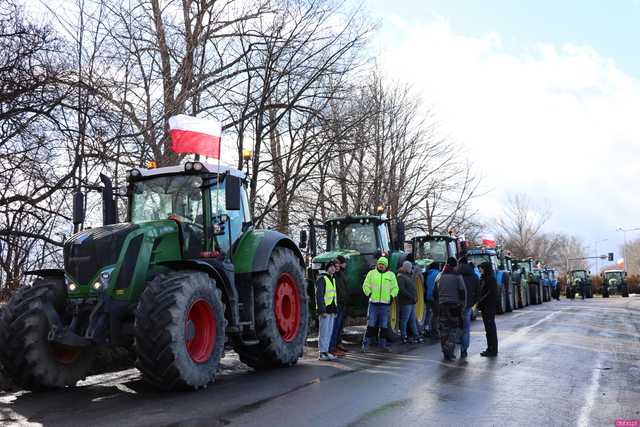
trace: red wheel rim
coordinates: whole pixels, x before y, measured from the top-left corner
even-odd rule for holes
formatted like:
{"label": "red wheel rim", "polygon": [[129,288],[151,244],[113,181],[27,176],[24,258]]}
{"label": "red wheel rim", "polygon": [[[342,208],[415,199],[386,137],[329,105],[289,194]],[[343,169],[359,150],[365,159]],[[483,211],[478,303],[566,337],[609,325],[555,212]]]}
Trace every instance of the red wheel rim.
{"label": "red wheel rim", "polygon": [[203,363],[207,362],[213,351],[216,338],[216,319],[211,306],[205,299],[198,299],[190,307],[187,318],[185,322],[185,341],[187,350],[192,360],[197,363]]}
{"label": "red wheel rim", "polygon": [[290,342],[294,340],[298,333],[300,325],[300,301],[297,284],[293,278],[289,273],[282,273],[278,279],[275,294],[274,308],[276,321],[279,332],[285,342]]}
{"label": "red wheel rim", "polygon": [[66,346],[61,344],[51,343],[50,346],[50,350],[55,360],[63,364],[71,364],[77,359],[80,354],[81,350],[77,348],[71,347]]}

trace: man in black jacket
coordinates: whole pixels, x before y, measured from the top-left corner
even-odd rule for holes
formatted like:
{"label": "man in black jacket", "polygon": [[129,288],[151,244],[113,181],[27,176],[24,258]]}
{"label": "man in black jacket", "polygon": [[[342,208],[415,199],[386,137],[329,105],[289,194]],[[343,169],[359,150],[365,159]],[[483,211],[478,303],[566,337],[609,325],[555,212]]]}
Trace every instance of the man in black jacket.
{"label": "man in black jacket", "polygon": [[334,322],[330,345],[330,353],[338,356],[342,356],[348,351],[341,344],[342,333],[347,313],[347,309],[349,302],[349,292],[348,285],[346,280],[345,273],[347,266],[347,261],[345,257],[341,255],[338,255],[335,261],[336,267],[336,272],[334,276],[336,281],[338,309]]}
{"label": "man in black jacket", "polygon": [[417,301],[417,291],[414,279],[412,275],[413,267],[410,261],[404,261],[397,275],[399,291],[398,296],[398,301],[400,312],[400,327],[402,343],[409,342],[407,334],[407,327],[409,327],[413,337],[411,342],[422,342],[418,331],[415,310],[415,305]]}
{"label": "man in black jacket", "polygon": [[497,331],[495,321],[495,317],[497,305],[497,282],[494,276],[491,263],[484,262],[480,264],[481,278],[480,297],[478,303],[478,307],[482,312],[482,316],[486,334],[487,342],[487,349],[480,354],[484,357],[495,357],[498,353],[498,348]]}
{"label": "man in black jacket", "polygon": [[467,351],[470,344],[470,332],[472,308],[477,302],[479,293],[479,280],[473,265],[469,263],[466,257],[461,257],[459,265],[459,271],[462,276],[466,290],[466,305],[463,314],[463,325],[461,349],[461,358],[467,358]]}

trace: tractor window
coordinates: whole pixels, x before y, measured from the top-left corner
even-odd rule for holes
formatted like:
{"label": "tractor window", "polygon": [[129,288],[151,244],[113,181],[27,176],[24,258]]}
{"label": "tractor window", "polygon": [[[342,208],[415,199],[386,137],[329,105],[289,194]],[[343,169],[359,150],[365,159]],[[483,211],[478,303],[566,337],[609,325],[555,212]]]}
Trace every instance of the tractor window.
{"label": "tractor window", "polygon": [[370,254],[376,253],[377,249],[376,236],[376,231],[373,223],[342,223],[334,222],[330,224],[330,232],[328,240],[328,250],[349,249],[356,250],[361,253]]}
{"label": "tractor window", "polygon": [[472,263],[478,268],[482,262],[487,262],[491,263],[493,270],[496,271],[498,270],[498,261],[496,255],[484,254],[470,254],[472,255],[467,255],[468,261]]}
{"label": "tractor window", "polygon": [[457,258],[457,248],[456,243],[455,241],[451,241],[448,243],[449,249],[449,256]]}
{"label": "tractor window", "polygon": [[177,176],[163,176],[134,183],[132,188],[131,207],[131,221],[135,223],[154,220],[166,219],[173,215],[177,217],[181,222],[190,223],[203,228],[203,216],[202,183],[202,178],[195,176]]}
{"label": "tractor window", "polygon": [[385,223],[383,223],[378,225],[378,227],[380,235],[381,247],[382,251],[386,252],[387,254],[390,250],[390,238],[387,226]]}
{"label": "tractor window", "polygon": [[[231,240],[234,241],[242,234],[242,224],[245,220],[244,203],[241,196],[241,210],[226,210],[225,191],[225,187],[223,183],[219,186],[215,185],[211,187],[211,193],[212,213],[214,218],[221,215],[229,215],[230,226],[228,226],[225,234],[217,238],[219,244],[224,250],[228,250],[229,242],[228,229],[230,228],[231,232]],[[241,187],[241,190],[244,194],[244,188]]]}
{"label": "tractor window", "polygon": [[439,262],[444,263],[447,259],[447,243],[442,240],[433,240],[431,241],[421,241],[417,243],[416,259],[430,259],[435,262]]}
{"label": "tractor window", "polygon": [[586,272],[584,271],[576,271],[572,274],[574,278],[585,279],[586,279]]}

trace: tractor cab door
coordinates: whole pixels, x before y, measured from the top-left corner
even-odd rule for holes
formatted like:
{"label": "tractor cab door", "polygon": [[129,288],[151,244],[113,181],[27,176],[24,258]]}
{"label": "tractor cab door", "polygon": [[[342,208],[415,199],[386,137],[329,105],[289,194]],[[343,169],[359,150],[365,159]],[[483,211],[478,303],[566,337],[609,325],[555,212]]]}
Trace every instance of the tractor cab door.
{"label": "tractor cab door", "polygon": [[[212,226],[215,227],[216,223],[221,225],[219,233],[217,233],[215,243],[219,249],[225,254],[229,254],[233,245],[241,236],[251,222],[247,196],[245,188],[241,184],[239,179],[232,176],[227,176],[221,185],[211,187],[211,200]],[[230,182],[233,180],[237,180],[237,182]]]}
{"label": "tractor cab door", "polygon": [[377,225],[378,233],[378,247],[381,252],[387,254],[388,257],[390,252],[391,246],[390,241],[391,241],[388,227],[388,223],[381,223]]}

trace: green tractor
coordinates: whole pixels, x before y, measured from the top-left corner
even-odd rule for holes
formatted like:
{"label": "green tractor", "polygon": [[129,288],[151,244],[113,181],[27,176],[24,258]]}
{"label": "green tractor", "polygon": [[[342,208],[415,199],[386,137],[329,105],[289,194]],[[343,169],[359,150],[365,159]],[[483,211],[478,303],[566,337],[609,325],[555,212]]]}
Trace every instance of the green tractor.
{"label": "green tractor", "polygon": [[[462,243],[458,238],[451,235],[420,235],[412,238],[411,241],[412,250],[411,257],[423,275],[424,291],[428,294],[432,294],[434,290],[436,277],[440,273],[449,257],[458,258],[458,254],[463,252]],[[416,313],[426,311],[423,307],[425,303],[424,298],[421,302],[419,299],[416,308]],[[423,325],[425,319],[421,317]]]}
{"label": "green tractor", "polygon": [[[347,259],[346,277],[350,293],[349,297],[350,305],[347,309],[350,316],[367,316],[368,300],[361,289],[364,279],[369,270],[375,268],[376,260],[383,255],[389,259],[389,269],[395,273],[399,266],[409,257],[409,253],[403,251],[404,239],[404,229],[402,223],[396,223],[396,239],[392,243],[390,220],[383,215],[360,215],[331,218],[322,225],[316,225],[310,220],[309,243],[310,255],[312,256],[311,265],[308,271],[308,292],[312,299],[315,294],[315,283],[320,273],[324,271],[326,263],[341,255]],[[414,272],[418,303],[416,307],[416,316],[419,328],[423,328],[424,317],[426,313],[424,301],[424,281],[421,272],[417,267]],[[390,311],[390,327],[396,333],[399,329],[399,306],[394,298]],[[315,255],[317,227],[326,231],[326,246],[325,251]]]}
{"label": "green tractor", "polygon": [[[163,390],[204,388],[214,380],[226,341],[237,352],[244,363],[256,369],[294,365],[302,355],[307,333],[309,315],[302,254],[294,242],[282,233],[254,229],[249,211],[244,173],[235,169],[198,162],[188,162],[183,165],[153,169],[133,169],[128,172],[128,214],[126,223],[115,223],[115,214],[101,227],[81,231],[70,237],[64,244],[64,269],[32,271],[35,281],[21,288],[4,308],[0,317],[0,361],[17,386],[31,390],[70,386],[84,378],[92,367],[97,351],[102,347],[128,347],[136,356],[136,364],[146,381]],[[115,213],[113,195],[103,190],[104,211]],[[83,215],[74,203],[74,219]]]}
{"label": "green tractor", "polygon": [[530,288],[530,284],[533,280],[532,274],[533,266],[533,261],[530,259],[512,259],[512,281],[515,289],[514,293],[516,298],[516,304],[518,308],[523,308],[532,304],[537,304],[536,299],[532,297],[536,293]]}
{"label": "green tractor", "polygon": [[574,299],[578,293],[581,294],[582,298],[593,298],[591,277],[590,276],[591,272],[583,269],[577,270],[570,270],[567,276],[566,298]]}
{"label": "green tractor", "polygon": [[603,284],[602,287],[602,293],[604,298],[608,298],[610,295],[619,294],[623,297],[629,297],[629,292],[628,285],[626,282],[627,272],[623,270],[605,270],[601,275]]}

